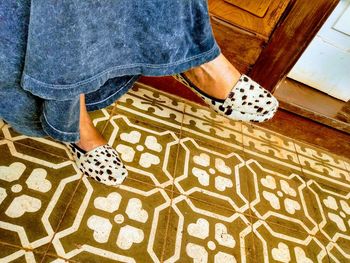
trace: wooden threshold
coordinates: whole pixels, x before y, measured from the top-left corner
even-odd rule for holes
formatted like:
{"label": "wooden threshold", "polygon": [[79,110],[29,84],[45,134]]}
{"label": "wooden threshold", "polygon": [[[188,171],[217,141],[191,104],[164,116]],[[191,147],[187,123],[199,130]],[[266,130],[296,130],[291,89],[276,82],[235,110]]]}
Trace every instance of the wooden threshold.
{"label": "wooden threshold", "polygon": [[277,88],[273,94],[279,100],[281,108],[302,116],[350,134],[350,124],[349,119],[347,119],[343,110],[347,103],[332,97],[322,92],[301,83],[288,78],[286,78]]}

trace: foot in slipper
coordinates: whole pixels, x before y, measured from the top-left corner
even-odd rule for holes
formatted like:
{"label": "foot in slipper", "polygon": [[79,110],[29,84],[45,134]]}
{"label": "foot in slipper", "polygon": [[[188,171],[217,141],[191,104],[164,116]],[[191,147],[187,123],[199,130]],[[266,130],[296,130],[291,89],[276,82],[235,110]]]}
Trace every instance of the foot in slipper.
{"label": "foot in slipper", "polygon": [[276,112],[279,104],[276,98],[268,91],[255,82],[246,75],[242,75],[229,93],[226,99],[217,99],[205,93],[197,87],[182,73],[172,76],[177,80],[195,92],[207,104],[216,112],[229,118],[235,120],[239,120],[247,122],[263,122],[272,118]]}
{"label": "foot in slipper", "polygon": [[102,145],[95,148],[87,152],[80,148],[74,143],[67,143],[68,148],[70,151],[75,161],[77,166],[85,176],[89,177],[97,181],[106,185],[113,186],[120,185],[124,180],[127,177],[128,173],[118,154],[115,149],[108,145]]}

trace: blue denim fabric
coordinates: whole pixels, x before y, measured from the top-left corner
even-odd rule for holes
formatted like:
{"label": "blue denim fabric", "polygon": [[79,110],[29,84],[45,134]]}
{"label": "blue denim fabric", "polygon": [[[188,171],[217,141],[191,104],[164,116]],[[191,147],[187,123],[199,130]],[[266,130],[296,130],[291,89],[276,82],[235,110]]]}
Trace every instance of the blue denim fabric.
{"label": "blue denim fabric", "polygon": [[220,52],[212,33],[206,0],[92,0],[73,0],[67,1],[45,0],[0,1],[0,116],[20,132],[32,136],[43,136],[48,135],[60,141],[77,141],[79,137],[79,94],[86,93],[87,110],[96,110],[104,107],[116,100],[130,88],[140,75],[161,76],[179,73],[214,59]]}
{"label": "blue denim fabric", "polygon": [[42,128],[40,120],[43,99],[37,97],[26,91],[24,91],[20,85],[21,76],[24,65],[24,60],[26,48],[29,17],[30,0],[25,0],[20,2],[16,1],[1,1],[0,4],[0,117],[11,124],[18,132],[31,136],[39,136],[41,137],[46,135]]}

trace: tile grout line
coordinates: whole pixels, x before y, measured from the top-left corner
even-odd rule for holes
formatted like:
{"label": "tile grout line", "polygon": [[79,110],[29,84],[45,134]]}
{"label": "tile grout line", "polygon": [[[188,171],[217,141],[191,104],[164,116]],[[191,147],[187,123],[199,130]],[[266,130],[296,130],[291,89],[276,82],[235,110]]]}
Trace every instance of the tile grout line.
{"label": "tile grout line", "polygon": [[35,249],[30,248],[18,245],[5,242],[0,240],[0,244],[13,248],[20,249],[25,251],[32,252],[36,254],[39,254],[44,256],[44,252],[36,252]]}
{"label": "tile grout line", "polygon": [[66,208],[61,218],[54,234],[50,241],[47,244],[47,248],[46,250],[42,252],[38,251],[37,252],[35,248],[30,248],[9,243],[5,242],[0,240],[0,244],[6,245],[6,246],[15,248],[23,250],[34,253],[35,254],[42,255],[41,263],[43,261],[47,254],[48,255],[51,257],[60,258],[58,259],[63,259],[70,262],[75,262],[77,261],[72,261],[63,257],[62,256],[49,254],[47,253],[52,243],[52,239],[53,240],[63,218],[68,207],[69,206],[72,199],[75,194],[77,188],[81,181],[82,177],[81,177],[77,186],[74,190],[74,193]]}
{"label": "tile grout line", "polygon": [[[5,140],[11,143],[23,146],[23,147],[28,148],[33,150],[38,151],[42,153],[45,153],[57,158],[69,161],[71,161],[72,160],[68,158],[70,157],[65,158],[64,156],[57,155],[53,153],[42,149],[36,148],[21,142],[17,141],[13,141],[9,139],[5,138],[2,139]],[[30,139],[36,137],[27,137]],[[55,142],[57,142],[56,140]]]}
{"label": "tile grout line", "polygon": [[350,158],[345,157],[345,156],[334,153],[328,149],[318,145],[312,144],[308,142],[298,140],[288,137],[286,138],[288,138],[295,143],[303,144],[311,148],[312,148],[323,151],[323,152],[328,153],[337,157],[338,159],[349,162],[350,164]]}
{"label": "tile grout line", "polygon": [[138,82],[136,83],[146,89],[150,89],[153,92],[157,92],[161,94],[165,94],[165,96],[169,97],[182,102],[185,104],[192,104],[190,103],[203,107],[201,108],[206,108],[205,106],[195,103],[191,101],[180,96],[175,95],[155,88],[152,86],[145,84],[141,82]]}
{"label": "tile grout line", "polygon": [[[350,165],[350,159],[346,158],[347,157],[337,155],[328,150],[321,152],[317,151],[317,150],[321,149],[312,145],[306,145],[309,146],[313,146],[309,148],[312,150],[315,150],[317,153],[328,154],[332,159],[336,161],[332,156],[332,155],[338,158],[338,160],[345,162],[348,162]],[[292,139],[291,142],[293,142],[295,149],[296,153],[301,156],[305,156],[306,157],[311,158],[310,155],[303,154],[298,151],[297,150],[295,145],[296,145]],[[338,167],[331,164],[326,163],[326,161],[325,159],[321,159],[322,164],[326,164],[324,166],[328,165],[333,167],[335,168],[342,169]],[[347,168],[346,166],[343,170],[349,172],[350,172]],[[302,143],[305,144],[307,143]]]}
{"label": "tile grout line", "polygon": [[[74,263],[80,263],[80,261],[73,260],[65,258],[61,256],[54,254],[46,253],[44,258],[43,259],[47,258],[45,257],[50,257],[56,259],[61,259],[65,261],[65,262]],[[41,263],[43,263],[42,260]]]}
{"label": "tile grout line", "polygon": [[[314,180],[312,181],[318,182],[315,177],[315,176],[310,173],[316,173],[308,169],[304,169],[302,163],[301,165],[300,156],[306,156],[301,154],[296,150],[296,146],[293,142],[293,145],[295,149],[298,160],[298,165],[299,165],[301,169],[300,173],[301,172],[300,176],[308,182],[310,180]],[[327,185],[326,183],[321,181],[320,184],[331,186],[329,187],[335,188],[335,185],[328,185],[328,183],[330,183],[332,182],[327,181]],[[339,169],[348,173],[350,177],[350,171],[349,171],[345,168],[346,170],[341,169],[332,165],[333,168]],[[322,167],[327,167],[324,163],[321,159]],[[341,181],[338,181],[338,183],[341,183]],[[333,181],[332,183],[335,184]],[[308,157],[307,155],[306,157]],[[335,178],[334,180],[336,180]],[[311,176],[313,177],[310,177]]]}
{"label": "tile grout line", "polygon": [[[45,256],[46,256],[45,252],[41,252],[37,251],[34,249],[29,248],[21,246],[20,246],[13,244],[1,241],[0,240],[0,244],[10,247],[26,251],[27,252],[32,252],[34,254],[43,256],[42,257],[42,261]],[[48,255],[57,259],[62,259],[66,261],[75,263],[77,261],[72,261],[64,258],[58,255],[50,255],[50,254]]]}
{"label": "tile grout line", "polygon": [[[305,175],[303,168],[301,171],[303,175],[307,181],[305,182],[306,184],[306,187],[309,188],[308,184],[307,184],[309,181],[313,181],[317,182],[313,179],[309,178]],[[329,262],[331,262],[330,258],[331,260],[330,254],[327,248],[326,249],[327,245],[324,245],[322,241],[321,243],[323,247],[324,246],[325,249],[327,254],[327,258]],[[317,232],[316,235],[312,235],[310,236],[312,236],[318,240],[317,235],[316,237],[317,233],[322,233],[320,228],[320,224],[315,221],[316,222],[318,231]],[[323,240],[329,244],[330,243],[335,243],[331,240],[328,240],[327,236],[326,239],[327,240]],[[300,162],[299,154],[297,151],[297,156],[299,163],[302,169],[302,166]],[[294,143],[294,147],[296,147],[295,145]],[[296,151],[296,148],[295,149]]]}
{"label": "tile grout line", "polygon": [[161,256],[160,258],[160,262],[164,262],[164,258],[165,250],[167,246],[168,240],[168,234],[170,222],[171,212],[174,194],[174,184],[175,176],[177,169],[178,160],[179,154],[180,145],[180,141],[182,137],[182,128],[184,117],[185,109],[186,105],[184,102],[184,107],[182,113],[181,125],[179,137],[176,154],[175,165],[172,178],[171,191],[171,196],[170,205],[168,211],[168,215],[167,219],[166,230],[164,240],[164,244],[162,250]]}
{"label": "tile grout line", "polygon": [[[254,255],[256,254],[255,251],[257,250],[256,241],[256,235],[254,231],[254,226],[253,219],[264,222],[268,225],[272,225],[279,226],[279,227],[300,233],[306,234],[309,236],[315,237],[316,239],[316,235],[309,234],[307,231],[301,231],[297,229],[290,228],[287,226],[269,221],[261,218],[253,213],[251,209],[251,201],[249,201],[249,209],[251,217],[251,223],[253,238],[253,243]],[[298,161],[297,165],[301,168],[302,168],[302,166],[300,162],[299,155],[298,155],[296,150],[294,141],[293,140],[289,140],[292,142],[295,153],[296,154],[297,154]],[[308,179],[301,170],[300,172],[301,172],[300,176],[305,177],[303,178]],[[249,197],[250,200],[251,198],[251,194],[250,196],[251,191],[248,191]],[[244,150],[242,151],[245,153],[246,153],[245,148],[243,143]],[[317,228],[319,227],[317,223]],[[246,156],[244,156],[245,158],[246,160]]]}
{"label": "tile grout line", "polygon": [[[133,117],[127,115],[123,112],[116,112],[114,116],[112,117],[118,117],[118,116],[127,118],[129,120],[133,120],[143,124],[145,124],[152,127],[157,128],[163,131],[168,131],[173,133],[177,135],[181,132],[180,131],[176,131],[180,129],[173,127],[172,128],[176,129],[174,130],[170,130],[166,128],[156,124],[152,123],[148,123],[146,119],[139,120],[137,115]],[[130,112],[127,113],[131,114]],[[140,117],[143,118],[143,117],[144,116]]]}
{"label": "tile grout line", "polygon": [[[248,214],[231,209],[228,208],[220,205],[214,205],[217,207],[224,210],[233,212],[244,216],[245,217],[249,217],[249,220],[251,224],[250,228],[253,230],[252,221],[252,217],[250,213]],[[176,191],[176,193],[189,199],[196,200],[199,202],[206,204],[212,204],[206,201],[199,198],[193,197],[191,197],[187,194],[182,193]],[[175,173],[177,171],[177,167],[178,157],[179,153],[180,141],[182,138],[182,130],[183,129],[181,129],[179,142],[177,152],[176,160],[176,164],[174,169]],[[168,233],[170,216],[171,204],[170,206],[168,214],[169,213],[167,224],[166,237],[168,237]],[[167,240],[167,238],[165,238],[165,244],[164,244],[161,258],[161,262],[163,262],[163,259],[165,251]],[[172,200],[175,192],[174,190],[174,186],[175,174],[174,174],[173,178],[172,191],[171,189],[172,195]],[[183,117],[185,113],[185,109],[187,105],[185,105],[185,106],[183,114]],[[256,258],[253,256],[247,256],[252,258]],[[241,129],[240,133],[242,133],[242,127],[241,125]],[[242,139],[243,141],[243,137],[242,135]],[[171,199],[171,203],[172,205],[172,201]],[[249,247],[244,247],[247,248]],[[182,128],[182,124],[181,127]]]}
{"label": "tile grout line", "polygon": [[118,103],[114,102],[114,105],[111,111],[106,113],[110,114],[109,115],[108,121],[107,119],[103,127],[101,132],[99,133],[103,134],[106,128],[111,120],[115,113],[115,110],[117,106],[117,104]]}
{"label": "tile grout line", "polygon": [[[297,156],[297,162],[293,163],[292,165],[300,169],[300,173],[299,175],[305,179],[310,179],[315,180],[315,175],[311,174],[315,172],[308,169],[305,169],[303,165],[301,164],[300,160],[300,156],[304,156],[308,158],[311,158],[307,155],[302,154],[297,151],[297,150],[295,141],[293,139],[289,138],[289,142],[293,144],[293,151],[290,152],[294,154]],[[331,164],[327,166],[327,165],[328,164],[323,161],[325,160],[321,160],[322,167],[326,167],[330,169],[333,168],[341,170],[350,175],[350,173],[346,168],[344,169],[338,167]],[[317,150],[317,147],[311,147],[312,149]],[[282,160],[278,159],[279,162],[284,162],[283,158]],[[339,181],[338,184],[342,184],[342,181]],[[328,151],[327,153],[334,154],[332,153]],[[332,179],[332,176],[328,178]],[[263,160],[266,161],[271,161],[269,160]],[[247,150],[252,151],[252,150],[247,149]],[[263,157],[259,156],[261,157],[259,158],[265,158]],[[338,183],[334,182],[332,182],[336,184]],[[250,136],[248,137],[252,137],[254,136]],[[328,179],[322,178],[326,180]],[[328,166],[331,166],[331,168],[329,167]],[[262,155],[264,154],[259,154]],[[345,159],[340,159],[343,160]]]}
{"label": "tile grout line", "polygon": [[[252,252],[252,257],[256,262],[257,252],[256,239],[254,231],[254,225],[253,221],[254,215],[253,217],[253,212],[251,209],[251,193],[249,185],[249,183],[247,184],[248,186],[248,206],[250,218],[249,218],[251,225],[251,230],[253,242],[252,247],[253,251]],[[243,125],[241,122],[242,145],[243,151],[244,156],[243,156],[245,165],[246,167],[246,154],[244,141],[245,139],[245,134],[243,131]]]}
{"label": "tile grout line", "polygon": [[297,140],[293,138],[287,136],[281,133],[279,133],[271,129],[269,129],[265,127],[254,124],[251,124],[251,126],[253,126],[262,130],[265,131],[271,132],[272,134],[277,135],[283,138],[287,138],[294,142],[307,145],[308,146],[324,151],[332,154],[338,157],[340,158],[338,159],[344,159],[349,161],[350,163],[350,159],[338,154],[332,152],[328,149],[318,145],[307,142],[308,141]]}
{"label": "tile grout line", "polygon": [[[8,246],[14,247],[22,249],[26,251],[30,251],[33,253],[42,255],[41,263],[44,260],[55,236],[58,229],[72,200],[73,196],[74,196],[79,185],[82,179],[82,174],[78,182],[78,183],[73,192],[73,194],[65,209],[53,235],[49,242],[47,243],[47,247],[45,251],[41,252],[37,251],[34,249],[27,248],[22,246],[19,246],[12,244],[0,241],[0,243],[6,244]],[[16,140],[11,140],[7,138],[3,137],[2,139],[11,143],[23,146],[23,147],[44,153],[49,154],[49,155],[63,160],[70,161],[72,161],[68,158],[66,158],[62,156],[57,155],[51,152],[36,148]],[[59,258],[61,259],[68,260],[58,255],[51,255],[51,257]],[[28,137],[29,140],[32,137]]]}
{"label": "tile grout line", "polygon": [[[128,94],[129,96],[134,97],[141,100],[144,99],[143,96],[131,93],[132,94]],[[176,108],[174,108],[167,105],[162,105],[164,108],[173,110],[182,113]],[[181,100],[176,100],[180,102],[181,102],[185,104],[185,101]],[[169,96],[164,96],[167,97],[169,98]],[[152,99],[156,99],[158,98],[154,98]],[[117,100],[116,103],[117,105]],[[161,92],[160,94],[162,94]],[[183,111],[182,112],[183,114]]]}
{"label": "tile grout line", "polygon": [[[52,242],[60,227],[70,206],[73,199],[74,198],[78,188],[80,185],[83,179],[84,174],[81,174],[81,176],[75,188],[71,197],[68,202],[62,215],[55,230],[54,229],[54,234],[51,239],[49,243],[48,244],[47,248],[41,261],[41,263],[43,263],[46,256],[52,244]],[[57,255],[57,256],[61,257],[58,255]]]}
{"label": "tile grout line", "polygon": [[[171,192],[174,194],[178,194],[179,196],[183,196],[189,199],[192,199],[197,201],[201,203],[213,205],[214,206],[224,210],[238,213],[245,216],[252,217],[259,219],[259,218],[248,213],[242,212],[237,211],[233,209],[220,205],[213,204],[206,201],[197,197],[193,197],[187,194],[179,192],[179,191],[172,190],[168,190],[163,187],[149,184],[150,183],[145,183],[146,184],[151,187],[152,186],[152,187],[161,189],[167,192]],[[137,179],[130,178],[129,180],[135,181],[139,183],[143,183],[145,182],[141,181]],[[260,220],[262,220],[261,218]]]}
{"label": "tile grout line", "polygon": [[[308,231],[301,231],[297,229],[290,228],[286,226],[276,223],[267,221],[267,220],[259,218],[258,216],[252,215],[251,217],[261,221],[263,221],[267,223],[265,224],[279,226],[282,228],[287,229],[298,232],[299,233],[307,234],[307,235],[317,239],[318,241],[317,234],[320,230],[319,225],[320,224],[316,223],[316,226],[318,230],[317,233],[315,234],[309,234]],[[307,184],[308,181],[313,180],[313,179],[308,178],[304,173],[302,169],[300,176],[304,179],[306,184]],[[297,151],[295,146],[294,141],[292,141],[294,149],[297,155],[298,161],[298,165],[302,168],[302,164],[301,166],[299,155]],[[255,240],[255,236],[254,229],[253,230],[253,239]],[[331,242],[332,243],[334,242],[331,240],[324,240],[329,243]],[[329,259],[329,255],[327,250],[327,256]],[[256,249],[255,246],[255,241],[254,243],[254,249]],[[254,224],[252,222],[252,228]],[[250,206],[249,204],[249,208],[250,210]]]}
{"label": "tile grout line", "polygon": [[[136,120],[138,120],[137,116],[138,117],[140,117],[140,115],[136,115],[135,112],[132,112],[133,110],[128,111],[122,108],[127,108],[128,110],[128,107],[122,105],[116,101],[116,105],[115,109],[114,116],[118,115],[123,116]],[[166,110],[171,110],[181,114],[183,114],[183,110],[180,111],[178,108],[173,108],[169,106],[165,105],[162,105],[163,109]],[[179,132],[167,129],[158,124],[158,122],[155,124],[152,123],[152,126],[159,128],[163,130],[168,130],[173,132],[177,134]],[[153,116],[148,113],[150,112],[145,112],[147,113],[141,113],[144,115],[151,116],[155,119],[165,121],[161,119],[160,119],[158,115],[154,114]],[[129,94],[129,96],[142,100],[143,98],[142,96],[135,94]],[[178,127],[174,127],[170,125],[169,124],[169,123],[164,125],[175,129],[178,130]],[[148,123],[146,122],[148,121],[144,120],[140,122]],[[129,116],[126,114],[129,114],[133,116]],[[147,117],[143,116],[141,117],[147,119],[145,118]],[[118,110],[120,111],[122,112],[118,112]],[[176,126],[178,126],[177,123]],[[181,102],[183,101],[178,101]]]}

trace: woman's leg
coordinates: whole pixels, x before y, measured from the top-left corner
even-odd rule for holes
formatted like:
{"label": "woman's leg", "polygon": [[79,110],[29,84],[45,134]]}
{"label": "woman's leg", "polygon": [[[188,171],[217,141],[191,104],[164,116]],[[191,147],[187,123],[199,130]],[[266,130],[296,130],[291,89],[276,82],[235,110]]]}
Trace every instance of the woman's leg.
{"label": "woman's leg", "polygon": [[93,179],[106,185],[118,185],[122,183],[128,174],[127,170],[118,154],[116,150],[109,146],[104,138],[94,126],[87,112],[85,101],[85,96],[83,93],[80,97],[80,141],[74,144],[70,143],[68,146],[75,161],[77,166],[83,174]]}
{"label": "woman's leg", "polygon": [[193,68],[189,70],[184,73],[187,78],[195,85],[199,88],[205,93],[215,98],[221,99],[225,99],[231,90],[233,86],[237,83],[241,75],[237,69],[225,58],[223,54],[220,54],[217,58],[198,67]]}
{"label": "woman's leg", "polygon": [[190,88],[198,95],[215,111],[220,114],[231,119],[249,122],[263,122],[271,119],[277,111],[279,104],[276,98],[268,91],[247,76],[240,74],[236,68],[221,54],[213,60],[199,66],[191,69],[181,74],[175,75],[175,78]]}
{"label": "woman's leg", "polygon": [[94,126],[86,109],[85,99],[85,95],[81,93],[80,98],[80,138],[79,142],[76,143],[77,146],[86,151],[89,151],[99,146],[104,145],[107,143],[103,136],[100,133]]}

